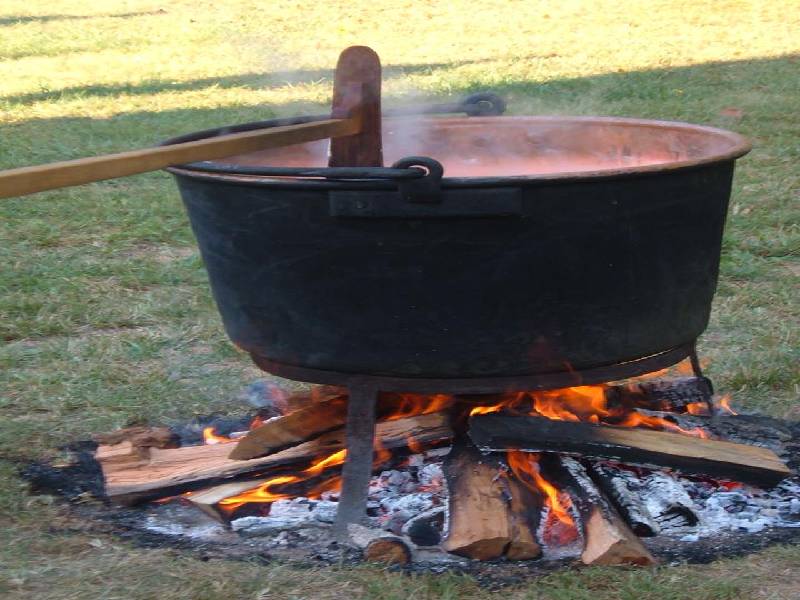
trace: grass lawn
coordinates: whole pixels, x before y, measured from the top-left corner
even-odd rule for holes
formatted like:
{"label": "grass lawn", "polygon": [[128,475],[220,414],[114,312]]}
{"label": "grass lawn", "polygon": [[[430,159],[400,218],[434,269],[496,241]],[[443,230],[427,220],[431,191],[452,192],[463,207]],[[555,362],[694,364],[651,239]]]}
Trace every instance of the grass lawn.
{"label": "grass lawn", "polygon": [[[386,66],[385,105],[457,96],[489,87],[507,97],[512,114],[604,114],[675,119],[731,128],[752,138],[756,149],[738,165],[725,239],[721,279],[710,327],[700,343],[718,389],[731,392],[737,405],[800,419],[800,301],[800,4],[797,0],[553,1],[413,2],[409,0],[338,1],[174,0],[2,0],[0,8],[0,169],[140,147],[183,132],[274,116],[324,112],[329,97],[332,67],[341,48],[357,42],[375,47]],[[453,576],[409,577],[372,568],[299,570],[288,566],[198,560],[174,551],[143,549],[88,531],[45,497],[29,497],[14,472],[19,461],[52,455],[59,444],[128,424],[177,420],[214,411],[242,411],[237,392],[260,374],[225,338],[176,188],[167,174],[155,173],[0,202],[0,595],[5,598],[69,599],[274,598],[477,599],[493,596],[468,578]],[[576,569],[535,580],[502,593],[510,599],[711,599],[800,597],[800,548],[781,546],[744,559],[721,561],[705,567],[673,566],[646,570]]]}

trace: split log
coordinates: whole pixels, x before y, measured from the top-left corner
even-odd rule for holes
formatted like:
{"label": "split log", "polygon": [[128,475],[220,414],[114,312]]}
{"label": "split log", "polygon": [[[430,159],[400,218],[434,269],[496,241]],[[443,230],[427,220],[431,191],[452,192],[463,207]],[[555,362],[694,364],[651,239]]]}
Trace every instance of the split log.
{"label": "split log", "polygon": [[109,460],[113,460],[112,456],[121,461],[146,459],[149,455],[151,448],[180,448],[180,437],[167,427],[151,427],[137,426],[117,430],[106,434],[98,434],[92,437],[99,445],[107,447],[106,451]]}
{"label": "split log", "polygon": [[[265,456],[300,443],[318,435],[345,426],[347,414],[347,396],[335,396],[324,401],[312,403],[283,417],[270,420],[249,432],[231,451],[229,457],[234,460],[245,460]],[[384,393],[379,396],[376,412],[378,421],[382,421],[397,414],[403,414],[404,402],[408,395]],[[415,407],[417,415],[421,412],[442,411],[452,403],[452,399],[446,398],[423,403],[420,399]]]}
{"label": "split log", "polygon": [[658,522],[650,512],[644,502],[642,482],[636,474],[625,469],[614,467],[606,463],[595,461],[590,464],[589,473],[593,480],[603,492],[607,495],[634,532],[641,537],[651,537],[656,535],[661,531]]}
{"label": "split log", "polygon": [[[197,446],[169,449],[152,448],[148,459],[120,462],[113,460],[114,452],[105,447],[98,448],[95,457],[101,464],[106,484],[106,494],[112,501],[127,505],[229,482],[232,477],[258,477],[281,467],[301,465],[316,457],[341,450],[344,446],[344,431],[340,429],[267,457],[243,461],[230,460],[228,456],[230,444]],[[422,444],[432,444],[450,439],[452,435],[448,417],[443,412],[378,423],[376,435],[386,449],[406,447],[411,438]],[[253,488],[259,484],[251,482]]]}
{"label": "split log", "polygon": [[305,391],[298,391],[290,393],[284,400],[285,407],[282,414],[287,415],[301,409],[338,398],[347,396],[348,392],[346,387],[327,385],[316,385]]}
{"label": "split log", "polygon": [[583,466],[576,460],[566,457],[559,458],[552,454],[541,462],[549,477],[558,487],[567,491],[580,517],[584,543],[581,559],[585,565],[620,565],[624,564],[651,565],[656,563],[655,559],[643,545],[593,483]]}
{"label": "split log", "polygon": [[412,555],[410,547],[402,537],[389,534],[381,530],[375,530],[356,524],[349,524],[347,531],[348,535],[347,539],[354,546],[364,551],[365,561],[387,564],[398,564],[402,565],[409,564],[412,560]]}
{"label": "split log", "polygon": [[536,492],[530,487],[516,478],[508,477],[506,481],[510,498],[508,512],[511,534],[511,538],[504,555],[510,560],[528,560],[540,557],[542,553],[542,549],[536,538],[536,532],[538,528],[544,502],[541,494]]}
{"label": "split log", "polygon": [[446,551],[473,559],[488,560],[502,557],[513,537],[508,511],[508,499],[502,476],[502,466],[497,457],[482,455],[468,440],[460,440],[453,447],[444,464],[444,470],[449,490],[447,532],[442,547]]}
{"label": "split log", "polygon": [[314,437],[341,427],[344,423],[346,414],[346,397],[335,397],[327,401],[313,404],[278,418],[267,421],[244,436],[229,453],[229,458],[233,460],[245,460],[267,455],[296,445]]}
{"label": "split log", "polygon": [[615,427],[578,422],[559,421],[538,417],[511,416],[496,413],[473,416],[469,423],[469,436],[480,449],[494,451],[520,450],[557,452],[599,458],[605,458],[638,465],[668,467],[680,472],[727,479],[764,486],[774,485],[792,473],[773,451],[765,448],[717,440],[705,439],[682,434],[634,428]]}

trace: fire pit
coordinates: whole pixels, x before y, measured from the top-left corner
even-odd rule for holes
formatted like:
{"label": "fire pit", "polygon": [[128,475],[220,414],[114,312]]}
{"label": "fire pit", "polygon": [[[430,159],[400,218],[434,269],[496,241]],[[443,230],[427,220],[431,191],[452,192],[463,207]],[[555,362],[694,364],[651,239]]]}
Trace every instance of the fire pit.
{"label": "fire pit", "polygon": [[[248,388],[249,401],[263,406],[253,418],[209,418],[165,428],[140,427],[97,436],[95,444],[76,444],[57,465],[32,465],[26,472],[35,489],[69,497],[78,513],[146,543],[194,548],[208,556],[272,556],[285,560],[340,562],[364,558],[427,570],[460,569],[501,582],[517,576],[546,572],[578,558],[586,564],[650,564],[656,560],[704,562],[717,557],[741,554],[773,542],[792,541],[800,531],[800,479],[787,470],[800,465],[800,426],[764,417],[735,414],[725,399],[715,401],[715,414],[708,414],[706,381],[689,375],[691,366],[681,363],[679,370],[617,383],[532,392],[466,396],[381,393],[378,401],[377,450],[372,458],[366,515],[360,524],[349,524],[346,538],[334,536],[344,454],[347,390],[321,386],[292,393],[262,381]],[[231,461],[232,452],[249,452],[259,446],[263,457]],[[87,501],[94,496],[106,500],[110,506]]]}

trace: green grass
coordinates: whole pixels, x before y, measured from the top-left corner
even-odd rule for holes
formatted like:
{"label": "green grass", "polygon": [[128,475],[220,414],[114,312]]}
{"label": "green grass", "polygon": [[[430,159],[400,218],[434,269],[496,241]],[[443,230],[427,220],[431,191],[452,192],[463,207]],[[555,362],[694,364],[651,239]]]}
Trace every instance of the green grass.
{"label": "green grass", "polygon": [[[329,98],[332,66],[340,49],[355,42],[371,45],[381,54],[386,72],[385,105],[452,97],[489,87],[505,95],[516,114],[607,114],[683,120],[736,129],[754,140],[755,150],[739,164],[725,238],[721,278],[711,324],[700,345],[718,389],[732,392],[736,404],[778,415],[800,417],[800,303],[797,296],[800,273],[800,6],[794,0],[689,2],[507,1],[422,3],[400,0],[363,3],[230,0],[224,3],[144,0],[72,1],[5,0],[0,7],[0,167],[10,167],[140,147],[183,132],[279,115],[322,112]],[[406,577],[369,568],[301,571],[285,566],[199,560],[170,551],[145,551],[88,531],[53,504],[26,496],[12,468],[16,461],[52,454],[57,445],[132,422],[167,422],[209,412],[242,410],[235,396],[243,384],[258,376],[254,367],[227,343],[209,293],[206,277],[173,183],[164,174],[151,174],[0,202],[0,454],[5,460],[0,481],[0,593],[9,598],[342,598],[484,598],[493,595],[465,577]],[[503,595],[516,599],[693,598],[798,598],[799,550],[780,547],[747,559],[717,562],[710,567],[665,567],[654,570],[572,570],[523,583]]]}

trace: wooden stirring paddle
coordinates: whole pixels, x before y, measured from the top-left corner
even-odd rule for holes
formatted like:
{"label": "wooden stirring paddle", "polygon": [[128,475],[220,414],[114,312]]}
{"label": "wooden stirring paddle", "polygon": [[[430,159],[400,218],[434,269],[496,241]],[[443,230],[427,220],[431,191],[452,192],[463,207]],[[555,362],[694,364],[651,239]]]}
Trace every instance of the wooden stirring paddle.
{"label": "wooden stirring paddle", "polygon": [[262,129],[218,136],[193,141],[99,156],[0,171],[0,198],[16,197],[43,191],[132,175],[162,169],[170,166],[219,158],[328,138],[333,140],[331,148],[331,166],[381,166],[380,107],[380,62],[373,50],[360,46],[344,49],[339,59],[334,84],[333,118],[320,121]]}

